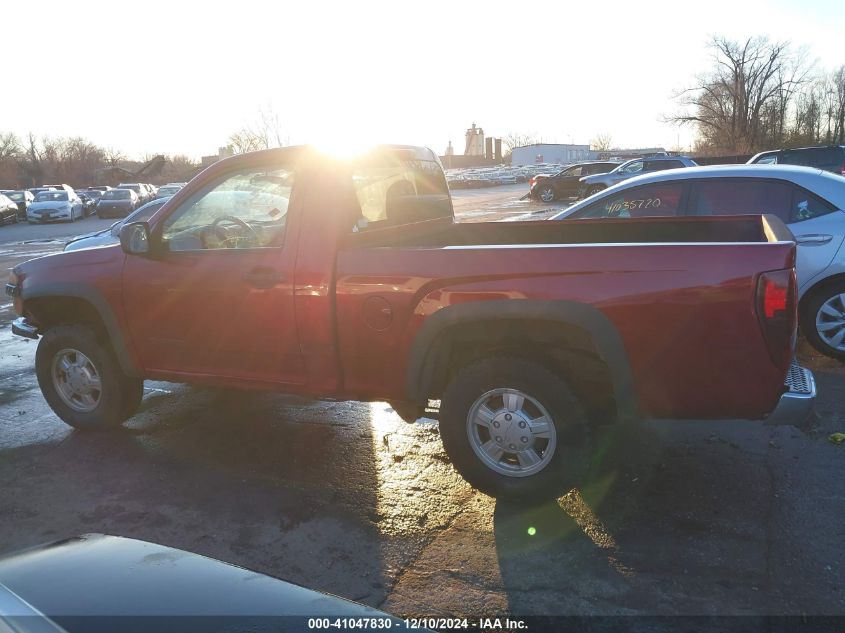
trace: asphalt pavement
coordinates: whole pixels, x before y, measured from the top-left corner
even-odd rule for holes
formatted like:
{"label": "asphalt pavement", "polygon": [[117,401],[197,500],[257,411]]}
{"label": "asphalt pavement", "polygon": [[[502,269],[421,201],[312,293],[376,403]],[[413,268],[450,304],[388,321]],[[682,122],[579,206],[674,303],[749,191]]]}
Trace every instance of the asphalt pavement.
{"label": "asphalt pavement", "polygon": [[[820,394],[815,415],[798,428],[742,421],[651,421],[610,432],[585,486],[554,502],[531,508],[493,500],[472,490],[452,469],[442,449],[435,420],[404,424],[386,403],[322,402],[276,394],[238,393],[147,381],[141,411],[119,432],[86,434],[69,429],[52,414],[38,390],[33,368],[36,343],[10,336],[8,307],[0,315],[0,554],[90,531],[141,538],[204,554],[407,616],[584,615],[845,614],[845,447],[828,442],[829,433],[845,430],[845,368],[800,345],[800,358],[816,372]],[[458,192],[455,207],[462,220],[544,218],[554,209],[518,199],[525,186]],[[32,256],[60,249],[63,238],[110,222],[87,219],[75,225],[0,227],[0,269]]]}

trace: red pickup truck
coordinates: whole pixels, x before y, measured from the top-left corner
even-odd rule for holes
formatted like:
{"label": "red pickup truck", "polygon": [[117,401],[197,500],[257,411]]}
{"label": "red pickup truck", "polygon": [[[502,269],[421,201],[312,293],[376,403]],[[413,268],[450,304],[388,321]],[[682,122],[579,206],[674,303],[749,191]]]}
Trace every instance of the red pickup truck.
{"label": "red pickup truck", "polygon": [[389,401],[404,419],[417,419],[428,403],[437,408],[444,447],[458,471],[488,495],[525,497],[556,494],[573,486],[590,461],[596,426],[640,417],[786,419],[807,413],[816,393],[812,374],[792,363],[796,329],[795,246],[790,233],[776,218],[766,216],[457,224],[440,162],[429,149],[388,145],[351,160],[332,159],[306,146],[252,153],[217,162],[188,184],[146,223],[130,223],[121,229],[121,244],[51,255],[15,267],[6,289],[21,317],[12,325],[15,334],[41,339],[36,353],[36,373],[45,399],[62,420],[80,429],[119,425],[137,410],[145,379],[274,390],[337,399]]}

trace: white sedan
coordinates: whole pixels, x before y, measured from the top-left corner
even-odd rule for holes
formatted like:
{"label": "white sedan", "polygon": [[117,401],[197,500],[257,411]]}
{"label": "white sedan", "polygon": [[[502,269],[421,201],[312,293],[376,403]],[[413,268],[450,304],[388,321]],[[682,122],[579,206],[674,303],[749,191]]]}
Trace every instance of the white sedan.
{"label": "white sedan", "polygon": [[573,205],[551,219],[622,217],[772,214],[781,218],[792,232],[798,245],[796,266],[799,290],[799,315],[802,331],[814,348],[829,356],[845,361],[845,250],[842,246],[845,232],[845,177],[809,167],[754,165],[721,165],[670,170],[636,177],[602,191]]}

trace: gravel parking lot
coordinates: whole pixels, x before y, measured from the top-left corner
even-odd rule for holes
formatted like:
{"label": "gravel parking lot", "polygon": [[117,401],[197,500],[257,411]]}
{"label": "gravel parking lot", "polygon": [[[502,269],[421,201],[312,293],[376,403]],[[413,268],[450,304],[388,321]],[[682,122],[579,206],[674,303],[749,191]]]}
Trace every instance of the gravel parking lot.
{"label": "gravel parking lot", "polygon": [[[610,432],[587,484],[555,502],[531,508],[495,501],[472,490],[447,463],[434,420],[405,425],[386,403],[321,402],[274,394],[235,393],[148,381],[142,411],[118,433],[84,434],[67,428],[49,410],[39,392],[33,370],[35,343],[11,336],[9,302],[1,300],[0,311],[0,553],[92,531],[145,539],[204,554],[381,608],[401,616],[458,615],[480,617],[539,614],[845,614],[845,447],[828,442],[829,433],[845,430],[845,367],[800,345],[801,360],[815,371],[820,393],[816,414],[799,428],[738,421],[703,422],[653,421]],[[542,218],[563,205],[544,206],[520,199],[526,185],[458,192],[455,206],[461,220]],[[74,225],[0,227],[0,265],[5,270],[20,260],[61,248],[61,237],[110,225],[110,221],[89,219]]]}

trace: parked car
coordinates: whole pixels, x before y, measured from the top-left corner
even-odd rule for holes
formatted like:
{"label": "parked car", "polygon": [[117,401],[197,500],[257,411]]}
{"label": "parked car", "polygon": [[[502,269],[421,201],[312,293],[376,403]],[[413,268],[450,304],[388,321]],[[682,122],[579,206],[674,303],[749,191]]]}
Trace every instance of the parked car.
{"label": "parked car", "polygon": [[18,223],[18,204],[5,194],[0,194],[0,224],[14,223]]}
{"label": "parked car", "polygon": [[156,195],[157,198],[163,198],[170,197],[176,194],[183,187],[180,185],[165,185],[158,188]]}
{"label": "parked car", "polygon": [[61,190],[65,191],[69,194],[73,194],[75,190],[69,185],[63,183],[61,184],[46,184],[41,186],[49,190]]}
{"label": "parked car", "polygon": [[150,194],[146,187],[141,183],[120,183],[117,188],[122,189],[129,189],[135,192],[138,198],[139,204],[144,204],[150,200]]}
{"label": "parked car", "polygon": [[94,200],[95,205],[99,201],[102,196],[104,191],[96,189],[90,188],[84,191],[88,197]]}
{"label": "parked car", "polygon": [[351,622],[350,628],[405,630],[402,621],[382,611],[204,556],[141,540],[100,534],[88,534],[41,545],[5,555],[0,561],[0,631],[20,633],[79,633],[133,631],[155,631],[159,633],[227,633],[247,631],[304,631],[334,627],[334,622]]}
{"label": "parked car", "polygon": [[54,191],[57,189],[54,187],[33,187],[28,189],[29,192],[33,194],[33,196],[35,196],[42,192],[47,191]]}
{"label": "parked car", "polygon": [[92,214],[96,212],[96,200],[86,192],[81,191],[76,193],[83,204],[84,215],[87,216]]}
{"label": "parked car", "polygon": [[71,222],[84,217],[83,203],[73,191],[69,192],[63,189],[58,190],[55,189],[39,192],[27,209],[27,220],[31,223],[35,223],[55,221],[66,221]]}
{"label": "parked car", "polygon": [[825,146],[777,150],[758,153],[749,160],[747,164],[784,164],[819,168],[845,177],[845,145],[833,145]]}
{"label": "parked car", "polygon": [[170,198],[158,198],[136,209],[125,218],[114,223],[109,228],[75,237],[67,242],[64,248],[65,251],[75,250],[119,243],[119,232],[124,223],[131,222],[146,221]]}
{"label": "parked car", "polygon": [[845,247],[845,179],[817,169],[791,166],[747,165],[724,165],[693,168],[645,175],[632,179],[576,204],[552,219],[577,219],[606,217],[685,216],[728,215],[755,213],[773,214],[782,220],[794,235],[797,243],[798,307],[802,332],[817,350],[829,356],[845,360]]}
{"label": "parked car", "polygon": [[590,175],[607,173],[619,166],[618,162],[597,161],[593,162],[586,162],[572,165],[557,173],[552,175],[539,174],[529,179],[529,191],[530,197],[547,203],[558,199],[572,197],[579,193],[581,178]]}
{"label": "parked car", "polygon": [[653,156],[655,157],[631,159],[619,165],[614,169],[607,173],[582,177],[579,187],[579,197],[586,197],[633,177],[643,174],[664,170],[697,166],[696,162],[689,157],[679,156]]}
{"label": "parked car", "polygon": [[774,216],[669,218],[610,221],[456,223],[443,169],[431,149],[386,145],[354,159],[333,159],[305,146],[242,154],[213,163],[146,222],[125,223],[120,231],[121,246],[46,255],[15,266],[5,288],[19,317],[12,323],[13,334],[39,340],[34,369],[47,403],[65,423],[82,429],[113,428],[134,414],[142,398],[144,379],[275,390],[304,395],[389,402],[404,419],[416,420],[435,400],[444,447],[456,469],[478,489],[497,497],[556,498],[579,482],[597,451],[590,425],[635,420],[640,414],[673,419],[737,418],[803,421],[816,396],[812,374],[793,363],[796,322],[795,243],[783,223]]}
{"label": "parked car", "polygon": [[14,190],[5,192],[5,195],[17,204],[18,212],[18,221],[26,221],[27,217],[26,212],[29,205],[34,199],[34,195],[28,190]]}
{"label": "parked car", "polygon": [[97,214],[99,218],[117,217],[121,218],[128,215],[139,206],[140,202],[138,197],[135,191],[131,189],[119,188],[105,191],[97,204]]}

